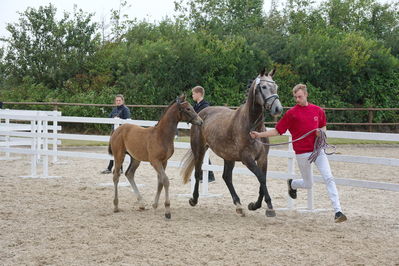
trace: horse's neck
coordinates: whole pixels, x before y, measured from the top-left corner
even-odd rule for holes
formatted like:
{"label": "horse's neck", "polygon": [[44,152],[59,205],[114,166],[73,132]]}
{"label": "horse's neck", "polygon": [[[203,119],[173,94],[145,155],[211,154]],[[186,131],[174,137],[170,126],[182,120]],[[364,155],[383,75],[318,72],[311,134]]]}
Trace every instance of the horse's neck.
{"label": "horse's neck", "polygon": [[162,132],[162,137],[165,139],[173,139],[176,133],[176,130],[178,122],[178,110],[176,104],[175,104],[169,108],[158,123],[156,127],[155,126],[155,130],[160,131],[161,134]]}

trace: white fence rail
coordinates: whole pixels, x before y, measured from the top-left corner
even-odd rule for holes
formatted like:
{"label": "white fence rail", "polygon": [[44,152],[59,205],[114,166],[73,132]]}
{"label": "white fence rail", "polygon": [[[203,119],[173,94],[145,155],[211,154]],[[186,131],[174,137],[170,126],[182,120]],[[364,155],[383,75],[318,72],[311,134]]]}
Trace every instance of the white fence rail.
{"label": "white fence rail", "polygon": [[[48,156],[53,156],[53,162],[57,161],[57,156],[66,157],[91,158],[108,160],[112,158],[109,154],[59,151],[57,147],[61,139],[97,141],[109,142],[109,136],[95,135],[69,134],[59,133],[60,128],[59,123],[65,122],[72,123],[83,123],[112,124],[116,126],[126,123],[130,123],[142,126],[154,126],[158,121],[126,120],[107,118],[72,117],[62,116],[60,112],[29,111],[21,110],[0,110],[0,152],[4,152],[8,158],[10,153],[31,155],[31,177],[48,177]],[[399,134],[335,131],[327,131],[327,136],[336,138],[370,140],[399,141]],[[399,166],[399,159],[391,158],[340,155],[332,155],[328,157],[332,161],[380,165],[385,166]],[[281,179],[298,178],[295,173],[295,155],[290,144],[287,151],[270,149],[269,156],[287,158],[288,162],[287,172],[268,171],[267,177]],[[336,183],[341,185],[374,189],[380,189],[394,191],[399,191],[399,184],[344,178],[336,178]],[[213,164],[209,165],[208,160],[204,160],[203,168],[204,176],[201,188],[201,196],[209,196],[207,179],[208,171],[223,171],[223,166]],[[307,209],[313,210],[313,191],[309,188]],[[236,167],[232,173],[254,175],[246,168]],[[175,142],[175,148],[190,149],[189,143]],[[37,172],[37,162],[43,163],[43,174],[39,176]],[[170,160],[167,166],[180,167],[180,162]],[[179,123],[177,128],[184,129],[189,129],[190,125]],[[324,182],[320,176],[315,176],[315,182]],[[193,177],[190,188],[193,189]],[[52,144],[52,150],[49,149],[49,144]]]}

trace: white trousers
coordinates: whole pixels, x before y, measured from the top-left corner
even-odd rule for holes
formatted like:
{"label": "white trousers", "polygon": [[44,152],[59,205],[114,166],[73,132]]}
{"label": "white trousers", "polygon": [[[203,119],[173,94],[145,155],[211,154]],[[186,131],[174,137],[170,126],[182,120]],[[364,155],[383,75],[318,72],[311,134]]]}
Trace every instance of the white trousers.
{"label": "white trousers", "polygon": [[[326,155],[323,150],[322,150],[314,163],[317,167],[319,171],[325,182],[328,194],[335,212],[341,211],[340,201],[334,178],[331,172],[329,162]],[[312,168],[310,163],[308,159],[311,153],[310,151],[309,153],[297,154],[296,157],[298,165],[302,178],[303,179],[294,179],[291,185],[293,189],[302,188],[308,189],[312,188],[313,182],[313,177]]]}

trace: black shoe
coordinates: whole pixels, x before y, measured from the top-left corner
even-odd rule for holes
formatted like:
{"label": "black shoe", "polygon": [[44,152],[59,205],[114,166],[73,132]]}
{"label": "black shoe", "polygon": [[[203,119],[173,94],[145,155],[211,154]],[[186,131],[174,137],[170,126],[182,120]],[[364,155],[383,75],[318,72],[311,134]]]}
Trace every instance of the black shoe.
{"label": "black shoe", "polygon": [[293,199],[296,199],[297,197],[297,190],[292,188],[291,185],[291,184],[293,180],[294,179],[288,179],[287,182],[288,188],[288,192],[289,196]]}
{"label": "black shoe", "polygon": [[215,181],[215,177],[213,172],[209,172],[208,178],[208,182],[210,183]]}
{"label": "black shoe", "polygon": [[102,171],[101,170],[101,174],[108,174],[112,173],[111,170],[107,169],[106,169]]}
{"label": "black shoe", "polygon": [[335,213],[335,223],[339,223],[343,222],[347,220],[347,218],[343,213],[339,211],[340,212]]}
{"label": "black shoe", "polygon": [[[208,179],[208,183],[215,182],[215,178],[213,174],[211,176],[209,173]],[[202,177],[201,179],[200,177],[200,183],[204,182],[203,181]]]}

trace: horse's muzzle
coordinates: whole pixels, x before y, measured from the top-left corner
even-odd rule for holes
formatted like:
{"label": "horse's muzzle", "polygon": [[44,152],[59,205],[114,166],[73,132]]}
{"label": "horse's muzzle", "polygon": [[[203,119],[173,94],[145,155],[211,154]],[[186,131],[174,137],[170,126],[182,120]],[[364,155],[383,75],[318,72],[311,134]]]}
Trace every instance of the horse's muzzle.
{"label": "horse's muzzle", "polygon": [[282,106],[280,101],[278,100],[280,99],[275,99],[270,107],[270,114],[273,116],[277,116],[281,115],[281,114],[283,110],[283,106]]}
{"label": "horse's muzzle", "polygon": [[198,116],[192,120],[191,122],[194,126],[195,125],[201,126],[203,124],[203,120]]}

